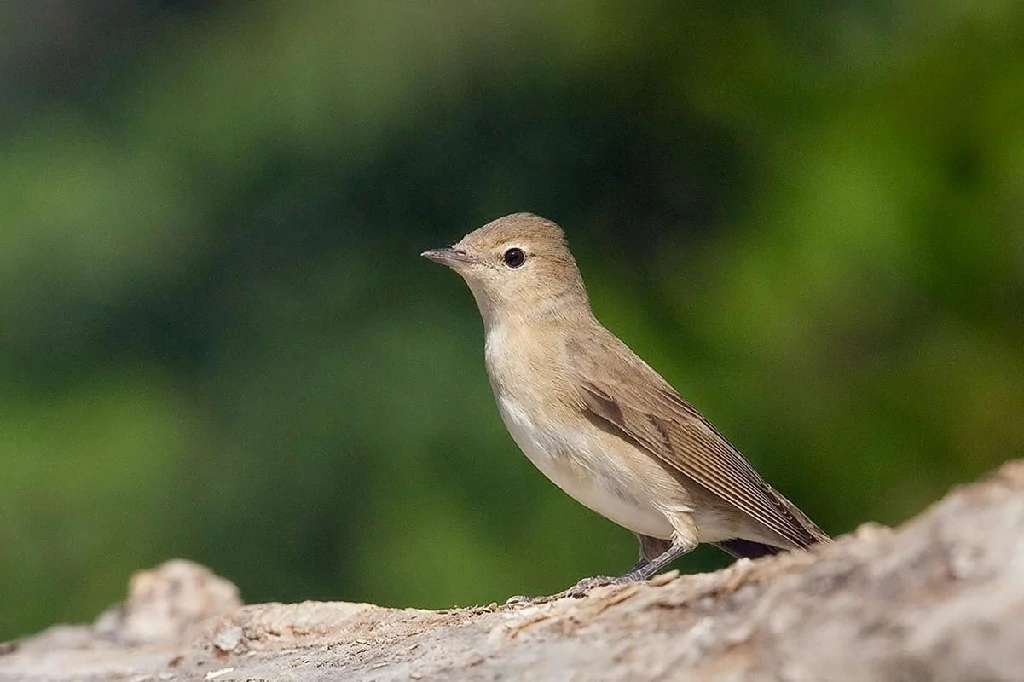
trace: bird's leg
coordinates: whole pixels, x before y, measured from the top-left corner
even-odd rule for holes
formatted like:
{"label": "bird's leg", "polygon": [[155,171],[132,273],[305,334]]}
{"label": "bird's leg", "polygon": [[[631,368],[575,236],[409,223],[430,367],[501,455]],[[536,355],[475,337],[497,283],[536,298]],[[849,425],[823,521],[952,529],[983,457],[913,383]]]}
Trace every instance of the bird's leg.
{"label": "bird's leg", "polygon": [[671,541],[637,535],[640,545],[640,560],[631,568],[619,577],[596,576],[592,578],[586,578],[561,594],[567,597],[582,597],[594,588],[609,585],[622,585],[646,580],[680,557],[693,551],[698,543],[695,526],[690,522],[676,524],[676,532]]}
{"label": "bird's leg", "polygon": [[560,595],[577,598],[584,596],[588,591],[596,587],[634,582],[646,580],[677,558],[693,550],[698,544],[696,540],[688,535],[684,537],[677,536],[671,542],[648,536],[638,535],[640,550],[640,560],[623,575],[618,577],[596,576],[582,579],[574,586]]}
{"label": "bird's leg", "polygon": [[651,561],[666,551],[671,546],[668,541],[638,534],[639,554],[638,561],[621,577],[605,576],[594,576],[583,579],[562,594],[568,596],[577,597],[582,596],[588,591],[593,588],[627,581],[625,577],[639,572],[645,569]]}
{"label": "bird's leg", "polygon": [[[596,587],[631,581],[627,576],[638,574],[646,569],[652,561],[657,559],[672,547],[672,542],[640,534],[636,534],[639,546],[639,560],[621,577],[605,576],[594,576],[582,579],[571,588],[555,595],[551,598],[558,598],[563,596],[580,597],[590,590]],[[506,601],[506,605],[536,603],[550,598],[514,595]]]}
{"label": "bird's leg", "polygon": [[639,557],[637,563],[626,572],[626,575],[640,571],[652,561],[657,558],[665,552],[671,547],[671,542],[661,539],[643,535],[637,534],[639,549]]}
{"label": "bird's leg", "polygon": [[615,582],[627,582],[647,580],[676,559],[692,551],[699,544],[695,539],[677,537],[670,543],[659,541],[668,546],[659,555],[651,559],[640,562],[628,572],[619,578]]}

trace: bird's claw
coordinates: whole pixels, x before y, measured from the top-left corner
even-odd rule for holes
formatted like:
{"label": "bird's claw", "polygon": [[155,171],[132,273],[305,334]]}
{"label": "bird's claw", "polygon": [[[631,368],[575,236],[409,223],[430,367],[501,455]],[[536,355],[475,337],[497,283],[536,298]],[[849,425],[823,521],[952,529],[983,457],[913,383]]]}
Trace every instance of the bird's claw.
{"label": "bird's claw", "polygon": [[586,596],[588,592],[595,588],[604,586],[624,584],[633,581],[626,577],[595,576],[581,579],[572,587],[560,593],[559,597],[580,598]]}

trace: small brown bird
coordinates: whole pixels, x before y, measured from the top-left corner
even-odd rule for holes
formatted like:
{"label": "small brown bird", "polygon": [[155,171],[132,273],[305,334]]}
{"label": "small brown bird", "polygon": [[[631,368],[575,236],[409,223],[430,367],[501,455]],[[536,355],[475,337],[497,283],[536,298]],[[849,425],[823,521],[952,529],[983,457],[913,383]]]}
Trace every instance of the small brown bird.
{"label": "small brown bird", "polygon": [[722,435],[651,368],[594,317],[581,276],[561,230],[555,223],[526,212],[500,218],[474,231],[451,247],[423,252],[423,256],[452,268],[466,280],[482,314],[486,334],[485,353],[487,372],[502,419],[517,444],[543,474],[583,505],[637,534],[640,546],[640,562],[619,578],[598,577],[581,580],[573,591],[576,595],[594,585],[646,579],[702,542],[710,542],[738,557],[755,558],[787,549],[804,548],[829,538],[805,514],[772,488]]}

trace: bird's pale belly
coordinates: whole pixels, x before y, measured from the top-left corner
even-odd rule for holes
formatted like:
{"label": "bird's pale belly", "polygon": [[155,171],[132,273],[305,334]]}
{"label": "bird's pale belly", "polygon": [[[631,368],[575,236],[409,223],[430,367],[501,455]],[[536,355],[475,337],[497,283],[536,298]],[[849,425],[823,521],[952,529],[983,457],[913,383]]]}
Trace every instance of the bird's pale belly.
{"label": "bird's pale belly", "polygon": [[499,399],[499,408],[504,422],[516,443],[536,467],[561,489],[583,505],[633,532],[668,540],[673,536],[673,528],[665,512],[645,500],[642,491],[632,491],[625,487],[631,476],[615,469],[607,453],[588,451],[590,445],[574,433],[556,434],[535,426],[521,406],[507,399]]}

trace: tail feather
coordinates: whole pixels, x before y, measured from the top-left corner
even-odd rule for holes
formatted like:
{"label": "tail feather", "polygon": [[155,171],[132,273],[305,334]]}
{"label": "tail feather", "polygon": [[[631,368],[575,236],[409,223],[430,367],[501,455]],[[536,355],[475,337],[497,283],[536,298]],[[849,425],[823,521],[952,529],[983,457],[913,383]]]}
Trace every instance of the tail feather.
{"label": "tail feather", "polygon": [[754,541],[737,538],[721,542],[713,543],[719,548],[727,552],[737,558],[745,558],[754,559],[777,554],[787,550]]}

